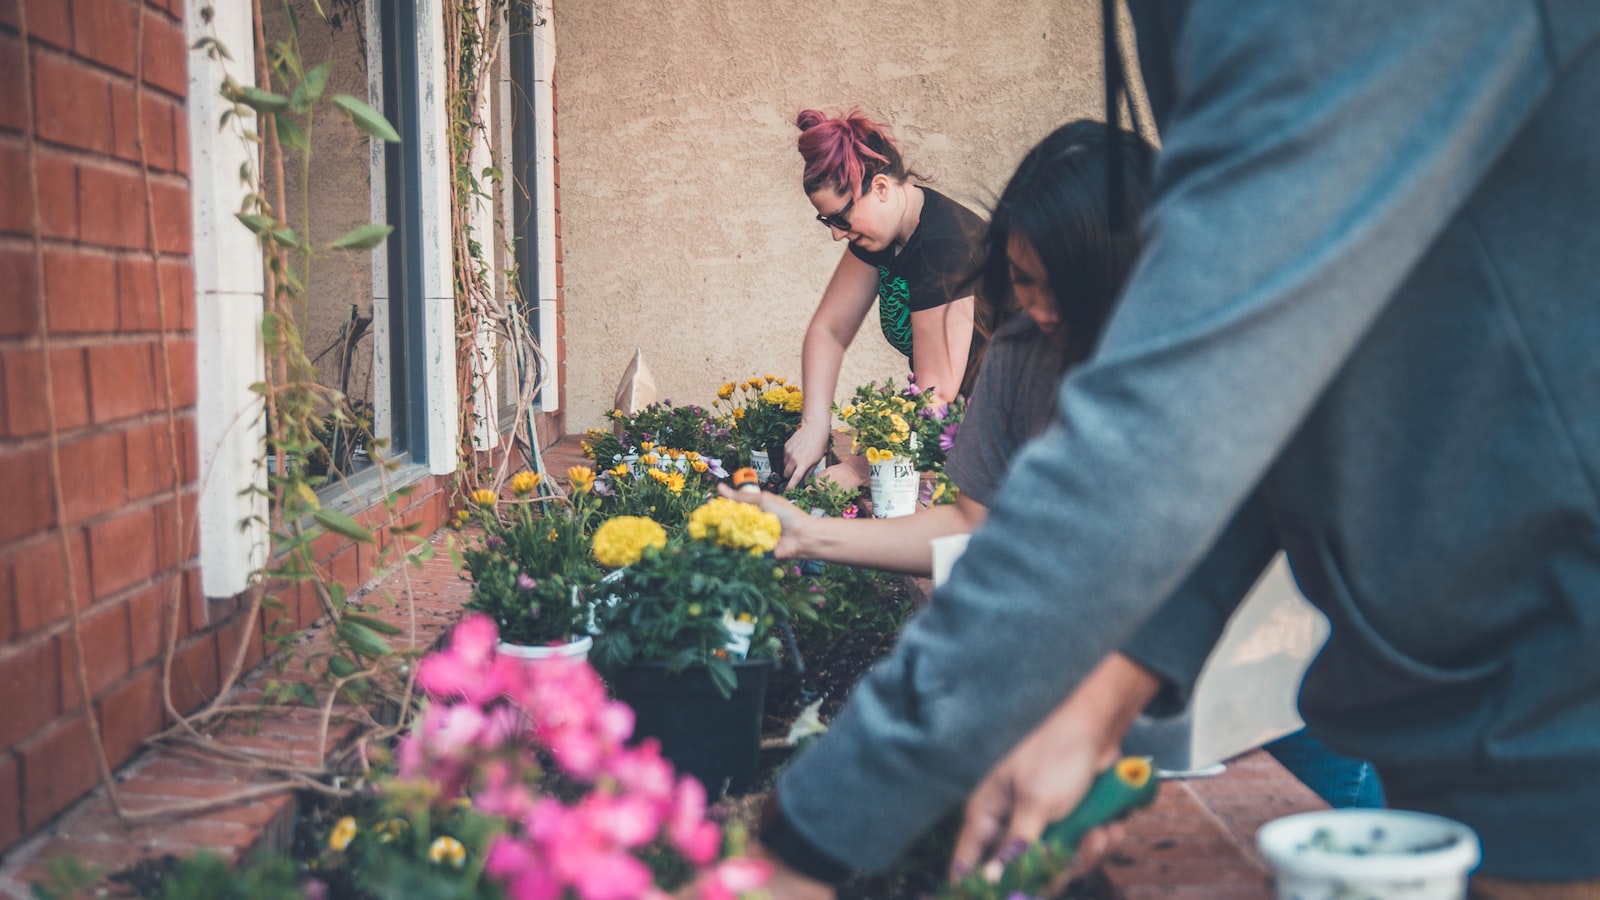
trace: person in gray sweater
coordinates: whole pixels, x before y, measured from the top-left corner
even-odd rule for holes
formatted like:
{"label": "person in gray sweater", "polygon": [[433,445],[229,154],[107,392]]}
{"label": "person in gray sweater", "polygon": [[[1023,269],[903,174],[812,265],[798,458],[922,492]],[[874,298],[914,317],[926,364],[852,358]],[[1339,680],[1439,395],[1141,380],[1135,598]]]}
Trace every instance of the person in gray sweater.
{"label": "person in gray sweater", "polygon": [[[1056,727],[1076,685],[1116,648],[1162,676],[1166,701],[1186,695],[1229,613],[1276,550],[1285,551],[1301,589],[1332,621],[1332,636],[1302,684],[1300,708],[1313,733],[1338,750],[1375,762],[1394,806],[1446,815],[1475,827],[1484,845],[1480,877],[1541,883],[1600,879],[1600,506],[1600,4],[1554,0],[1459,0],[1449,5],[1337,0],[1317,4],[1131,0],[1141,67],[1163,141],[1152,204],[1139,224],[1143,253],[1094,355],[1062,383],[1053,424],[1018,457],[952,577],[824,735],[780,777],[760,838],[775,862],[774,897],[806,896],[851,870],[883,870],[926,827],[973,792],[1009,795],[1010,815],[1048,802],[1069,809],[1093,769],[1063,787],[1043,764],[1018,765],[1012,749]],[[1109,715],[1078,754],[1085,759],[1120,737]]]}

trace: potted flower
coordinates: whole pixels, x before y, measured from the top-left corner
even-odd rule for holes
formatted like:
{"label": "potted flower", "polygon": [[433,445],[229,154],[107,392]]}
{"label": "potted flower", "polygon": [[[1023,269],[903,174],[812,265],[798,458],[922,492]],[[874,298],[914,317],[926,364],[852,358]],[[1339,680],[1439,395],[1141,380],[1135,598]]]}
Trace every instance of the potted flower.
{"label": "potted flower", "polygon": [[[444,858],[441,864],[459,868],[474,882],[480,877],[508,897],[737,897],[760,887],[768,875],[765,862],[741,857],[737,829],[727,835],[708,815],[703,785],[674,771],[653,741],[630,742],[635,716],[625,705],[608,699],[602,681],[586,663],[555,659],[517,666],[496,652],[496,626],[486,616],[470,614],[454,627],[449,647],[420,661],[416,685],[429,700],[396,752],[399,779],[384,786],[403,820],[393,834]],[[464,807],[495,825],[470,840],[439,844],[436,825]],[[479,896],[473,891],[440,892],[436,896]],[[371,847],[382,847],[383,835],[374,831]],[[400,886],[394,896],[421,896]]]}
{"label": "potted flower", "polygon": [[1466,825],[1440,816],[1395,809],[1339,809],[1304,813],[1276,819],[1263,826],[1257,836],[1258,845],[1273,870],[1280,897],[1330,897],[1339,896],[1436,898],[1443,900],[1467,897],[1468,877],[1480,860],[1480,846],[1476,833]]}
{"label": "potted flower", "polygon": [[648,440],[639,445],[637,456],[619,463],[598,474],[594,490],[599,499],[601,513],[606,517],[639,516],[649,518],[668,528],[679,528],[693,509],[699,506],[714,489],[716,481],[727,476],[719,459],[702,455],[696,451],[658,446]]}
{"label": "potted flower", "polygon": [[800,388],[789,386],[786,378],[769,374],[740,382],[724,384],[718,391],[717,408],[727,410],[740,451],[764,482],[784,471],[783,449],[785,444],[799,427],[803,408],[803,393]]}
{"label": "potted flower", "polygon": [[917,498],[919,434],[913,423],[920,421],[919,414],[931,396],[911,386],[904,390],[897,390],[891,378],[880,385],[873,383],[857,388],[851,402],[837,411],[853,438],[853,449],[865,456],[869,466],[874,518],[890,518],[908,515],[915,511]]}
{"label": "potted flower", "polygon": [[592,641],[585,632],[589,616],[586,592],[602,576],[589,551],[589,538],[597,502],[591,490],[573,490],[570,499],[534,496],[542,477],[526,470],[508,480],[515,500],[505,503],[490,489],[478,489],[471,497],[483,533],[475,543],[460,554],[460,565],[475,584],[468,608],[485,614],[496,623],[504,653],[530,658],[552,655],[586,656]]}
{"label": "potted flower", "polygon": [[779,651],[779,634],[799,605],[800,586],[792,570],[777,566],[769,555],[781,531],[777,518],[750,505],[718,497],[693,510],[683,533],[670,539],[658,523],[646,518],[625,516],[609,520],[596,530],[593,542],[596,561],[621,573],[612,587],[620,600],[598,610],[600,629],[592,657],[619,697],[635,707],[639,733],[659,738],[665,755],[714,790],[741,792],[753,787],[767,683]]}

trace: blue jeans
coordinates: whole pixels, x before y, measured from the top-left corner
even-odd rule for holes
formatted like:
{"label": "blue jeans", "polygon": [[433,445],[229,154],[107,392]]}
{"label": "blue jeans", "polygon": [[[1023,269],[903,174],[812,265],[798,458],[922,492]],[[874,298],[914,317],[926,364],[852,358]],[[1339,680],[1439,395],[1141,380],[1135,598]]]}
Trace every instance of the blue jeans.
{"label": "blue jeans", "polygon": [[1368,761],[1339,755],[1303,729],[1264,745],[1264,749],[1291,773],[1333,808],[1382,808],[1385,804],[1384,792],[1376,769]]}

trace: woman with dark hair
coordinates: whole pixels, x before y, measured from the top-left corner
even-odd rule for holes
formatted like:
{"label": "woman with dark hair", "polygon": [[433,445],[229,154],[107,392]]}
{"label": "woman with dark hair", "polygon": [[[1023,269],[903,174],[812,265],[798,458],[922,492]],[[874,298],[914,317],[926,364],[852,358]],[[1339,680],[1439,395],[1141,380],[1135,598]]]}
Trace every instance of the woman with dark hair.
{"label": "woman with dark hair", "polygon": [[[773,493],[751,498],[779,516],[783,526],[777,556],[812,559],[920,574],[931,572],[931,538],[969,532],[984,520],[989,499],[1003,478],[1011,456],[1050,420],[1059,376],[1091,353],[1137,251],[1137,236],[1131,227],[1113,234],[1106,201],[1106,129],[1102,123],[1079,120],[1057,128],[1026,155],[1003,192],[978,246],[981,260],[958,289],[963,294],[974,284],[1001,324],[990,342],[973,387],[965,420],[947,460],[946,471],[959,490],[956,502],[895,519],[832,519],[811,517]],[[1118,154],[1125,171],[1122,222],[1136,223],[1146,201],[1153,150],[1139,136],[1123,131]]]}
{"label": "woman with dark hair", "polygon": [[843,356],[877,297],[879,322],[885,338],[907,358],[918,383],[948,402],[968,386],[984,335],[974,328],[977,304],[964,287],[973,267],[983,223],[975,213],[917,181],[925,180],[906,164],[888,127],[857,111],[834,117],[809,108],[798,115],[798,149],[805,163],[803,188],[834,240],[849,242],[806,331],[802,354],[802,381],[805,397],[801,426],[785,446],[785,470],[790,488],[798,484],[825,455],[832,433],[831,408]]}

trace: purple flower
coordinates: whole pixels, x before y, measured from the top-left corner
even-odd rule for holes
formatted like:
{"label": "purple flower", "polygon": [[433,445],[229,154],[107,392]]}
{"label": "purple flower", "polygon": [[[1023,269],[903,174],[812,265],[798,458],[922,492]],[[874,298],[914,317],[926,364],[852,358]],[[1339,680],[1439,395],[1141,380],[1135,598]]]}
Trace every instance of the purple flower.
{"label": "purple flower", "polygon": [[910,372],[912,373],[908,373],[907,378],[908,383],[914,385],[916,382],[916,376],[914,372]]}
{"label": "purple flower", "polygon": [[505,541],[498,536],[490,535],[486,540],[486,544],[489,549],[499,549],[505,545]]}
{"label": "purple flower", "polygon": [[960,427],[959,423],[952,423],[945,427],[938,438],[938,445],[941,451],[948,453],[952,449],[956,435]]}
{"label": "purple flower", "polygon": [[520,590],[527,591],[531,591],[537,588],[537,581],[531,577],[524,571],[517,576],[517,586]]}
{"label": "purple flower", "polygon": [[728,478],[729,474],[723,467],[720,459],[707,456],[701,456],[702,461],[706,462],[708,467],[708,474],[715,478],[722,479]]}
{"label": "purple flower", "polygon": [[602,477],[596,481],[593,487],[594,493],[600,496],[613,496],[616,492],[609,478]]}

